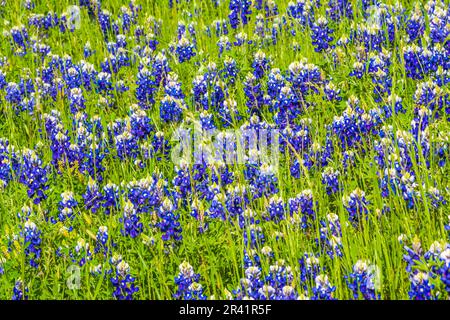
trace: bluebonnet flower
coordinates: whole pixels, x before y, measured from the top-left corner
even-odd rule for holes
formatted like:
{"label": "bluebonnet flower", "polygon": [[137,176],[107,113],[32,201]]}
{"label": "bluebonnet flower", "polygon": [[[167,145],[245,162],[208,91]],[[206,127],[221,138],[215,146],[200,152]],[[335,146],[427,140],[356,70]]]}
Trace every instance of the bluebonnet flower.
{"label": "bluebonnet flower", "polygon": [[[437,268],[436,264],[440,262],[440,255],[442,252],[444,247],[441,242],[437,241],[435,241],[430,245],[430,249],[423,255],[423,257],[428,264],[431,264],[431,271],[436,273],[437,269]],[[446,248],[447,244],[445,244]]]}
{"label": "bluebonnet flower", "polygon": [[[244,267],[247,268],[253,266],[260,268],[261,266],[261,258],[257,251],[258,250],[252,249],[248,250],[244,248]],[[273,256],[274,255],[270,253],[270,247],[263,247],[269,250],[265,250],[266,253],[268,258],[272,258]],[[263,251],[263,249],[260,250]]]}
{"label": "bluebonnet flower", "polygon": [[298,295],[298,294],[293,286],[293,281],[294,279],[291,266],[286,266],[285,260],[278,260],[274,264],[269,266],[269,272],[265,279],[265,285],[258,289],[258,299],[261,300],[279,300],[295,299]]}
{"label": "bluebonnet flower", "polygon": [[160,109],[160,116],[162,121],[167,122],[177,122],[181,120],[181,118],[183,111],[184,106],[182,100],[174,98],[170,96],[166,96],[161,100]]}
{"label": "bluebonnet flower", "polygon": [[32,50],[36,55],[40,56],[42,62],[44,61],[45,57],[49,55],[51,51],[51,50],[50,46],[44,44],[39,42],[34,42],[32,45]]}
{"label": "bluebonnet flower", "polygon": [[111,282],[114,287],[113,297],[119,300],[132,300],[135,293],[139,291],[139,287],[135,286],[135,278],[130,275],[130,268],[128,264],[123,260],[117,264],[115,272],[114,277],[111,277]]}
{"label": "bluebonnet flower", "polygon": [[145,41],[148,47],[149,48],[154,51],[155,51],[159,42],[156,38],[155,34],[151,33],[145,35]]}
{"label": "bluebonnet flower", "polygon": [[118,43],[114,42],[108,42],[107,45],[107,50],[110,54],[110,57],[115,55],[116,54],[117,54],[118,47]]}
{"label": "bluebonnet flower", "polygon": [[228,16],[230,24],[230,26],[234,29],[236,29],[242,22],[242,25],[246,25],[248,23],[249,17],[249,16],[252,12],[250,7],[251,7],[252,2],[248,0],[231,0],[229,6],[230,12]]}
{"label": "bluebonnet flower", "polygon": [[224,221],[226,220],[226,216],[224,204],[225,200],[223,194],[220,193],[215,195],[211,202],[211,204],[206,214],[210,217],[214,219],[219,218]]}
{"label": "bluebonnet flower", "polygon": [[411,300],[434,300],[435,296],[431,293],[434,288],[434,285],[429,282],[429,276],[427,273],[419,271],[411,276],[411,287],[408,293]]}
{"label": "bluebonnet flower", "polygon": [[130,66],[130,58],[128,54],[127,50],[122,47],[119,47],[118,50],[117,54],[114,58],[116,61],[117,66],[115,72],[116,74],[120,69],[121,68]]}
{"label": "bluebonnet flower", "polygon": [[353,268],[353,272],[348,276],[346,281],[353,294],[354,299],[358,299],[361,294],[364,299],[369,300],[375,300],[380,299],[380,294],[376,294],[375,287],[375,283],[376,279],[373,278],[377,275],[372,272],[369,266],[366,261],[358,260]]}
{"label": "bluebonnet flower", "polygon": [[26,0],[23,5],[24,5],[24,6],[27,10],[31,10],[35,8],[35,3],[31,0]]}
{"label": "bluebonnet flower", "polygon": [[162,200],[162,189],[166,182],[162,178],[155,176],[148,176],[148,177],[141,179],[137,181],[132,181],[128,184],[127,189],[127,194],[128,198],[135,207],[136,211],[139,213],[147,213],[158,208]]}
{"label": "bluebonnet flower", "polygon": [[229,97],[228,90],[225,83],[220,80],[217,80],[212,86],[212,91],[210,97],[210,102],[211,108],[220,111],[224,106],[225,100]]}
{"label": "bluebonnet flower", "polygon": [[10,33],[11,36],[14,43],[17,47],[16,55],[17,54],[22,55],[26,54],[26,50],[28,45],[29,45],[29,38],[27,29],[23,26],[15,26],[11,28]]}
{"label": "bluebonnet flower", "polygon": [[364,218],[367,219],[368,217],[368,202],[366,199],[364,190],[357,188],[348,196],[343,196],[343,203],[345,208],[349,214],[349,221],[356,227]]}
{"label": "bluebonnet flower", "polygon": [[144,67],[145,68],[141,68],[137,74],[137,80],[136,82],[137,86],[136,93],[136,97],[138,101],[140,106],[145,109],[149,108],[154,102],[154,94],[159,84],[155,83],[151,71]]}
{"label": "bluebonnet flower", "polygon": [[245,271],[245,278],[241,279],[239,288],[232,292],[236,295],[236,299],[240,300],[247,299],[258,299],[259,293],[258,294],[259,289],[263,287],[264,283],[261,277],[261,268],[256,266],[249,266]]}
{"label": "bluebonnet flower", "polygon": [[236,61],[232,58],[227,56],[224,60],[224,68],[221,72],[221,73],[227,82],[231,84],[234,84],[239,71]]}
{"label": "bluebonnet flower", "polygon": [[411,272],[413,267],[419,262],[422,256],[423,252],[420,240],[416,237],[415,237],[412,242],[411,248],[407,247],[409,246],[404,246],[404,250],[405,249],[407,253],[403,255],[403,260],[405,260],[407,264],[406,269],[407,272]]}
{"label": "bluebonnet flower", "polygon": [[73,263],[77,263],[80,267],[84,266],[86,263],[92,259],[92,253],[90,248],[90,244],[87,242],[82,238],[80,238],[77,242],[77,244],[74,249],[75,250],[70,250],[69,254]]}
{"label": "bluebonnet flower", "polygon": [[327,214],[327,221],[321,220],[320,223],[321,226],[320,231],[320,238],[315,241],[319,245],[322,252],[326,252],[328,256],[333,260],[336,255],[338,258],[343,256],[343,247],[341,238],[342,236],[342,232],[340,223],[339,218],[336,214],[332,213]]}
{"label": "bluebonnet flower", "polygon": [[424,18],[419,5],[417,2],[414,8],[414,9],[406,22],[406,31],[409,37],[409,41],[414,41],[422,36],[423,36],[425,29],[425,23]]}
{"label": "bluebonnet flower", "polygon": [[163,131],[158,131],[153,135],[153,139],[150,145],[146,142],[140,146],[143,151],[143,155],[144,159],[147,159],[155,157],[159,162],[163,157],[167,158],[170,152],[171,148],[167,139],[165,139]]}
{"label": "bluebonnet flower", "polygon": [[312,22],[314,19],[314,11],[313,4],[307,1],[301,0],[297,0],[296,2],[292,1],[288,3],[287,12],[288,16],[293,18],[297,21],[298,21],[301,26],[305,27],[312,24]]}
{"label": "bluebonnet flower", "polygon": [[319,257],[311,253],[306,253],[299,259],[300,271],[300,282],[302,286],[305,291],[313,284],[316,278],[324,269],[320,265]]}
{"label": "bluebonnet flower", "polygon": [[123,223],[123,229],[121,229],[121,234],[124,236],[129,236],[132,238],[139,236],[143,231],[143,225],[140,221],[140,216],[138,215],[134,206],[129,200],[124,206],[123,213],[123,217],[119,218],[119,222]]}
{"label": "bluebonnet flower", "polygon": [[156,55],[155,60],[153,64],[152,73],[154,77],[155,81],[155,83],[159,86],[162,82],[163,86],[165,84],[165,80],[167,76],[170,71],[170,69],[166,56],[162,53],[161,52]]}
{"label": "bluebonnet flower", "polygon": [[123,93],[129,90],[130,89],[123,80],[118,80],[120,81],[117,81],[115,86],[116,92],[121,93]]}
{"label": "bluebonnet flower", "polygon": [[313,297],[310,298],[313,300],[334,300],[333,296],[332,295],[333,293],[336,289],[336,287],[332,286],[329,281],[327,275],[321,274],[315,278],[315,285],[312,289],[313,293]]}
{"label": "bluebonnet flower", "polygon": [[98,91],[102,93],[109,94],[113,89],[112,83],[111,80],[111,73],[101,72],[99,74],[98,72],[96,83]]}
{"label": "bluebonnet flower", "polygon": [[316,219],[316,214],[314,209],[313,194],[310,189],[306,189],[301,192],[295,199],[291,199],[290,203],[291,209],[291,216],[299,210],[301,213],[301,228],[305,229],[312,226],[312,222]]}
{"label": "bluebonnet flower", "polygon": [[264,103],[263,97],[263,93],[260,81],[250,72],[246,77],[244,84],[244,92],[246,96],[246,103],[249,113],[252,114],[254,113],[259,114]]}
{"label": "bluebonnet flower", "polygon": [[115,139],[115,143],[118,157],[122,160],[129,158],[133,158],[135,159],[138,155],[139,151],[138,138],[131,133],[131,128],[127,128],[123,133],[116,136]]}
{"label": "bluebonnet flower", "polygon": [[6,75],[4,71],[2,70],[0,70],[0,90],[3,90],[7,85],[8,84],[6,80]]}
{"label": "bluebonnet flower", "polygon": [[78,88],[73,88],[72,90],[71,88],[69,95],[70,107],[71,111],[73,114],[77,113],[77,112],[85,109],[85,100],[83,96],[82,90]]}
{"label": "bluebonnet flower", "polygon": [[[98,140],[95,136],[94,140],[92,135],[90,135],[87,142],[90,144],[84,146],[79,140],[80,149],[84,156],[80,161],[79,167],[79,171],[87,174],[91,177],[95,179],[99,182],[103,181],[102,173],[107,169],[101,164],[106,155],[109,151],[105,146],[102,140],[98,141]],[[70,153],[69,156],[70,159]]]}
{"label": "bluebonnet flower", "polygon": [[282,74],[281,73],[280,69],[276,68],[270,70],[270,72],[268,76],[267,86],[267,90],[270,97],[274,100],[278,99],[279,96],[282,88],[284,87],[284,78]]}
{"label": "bluebonnet flower", "polygon": [[181,82],[179,82],[179,78],[177,74],[175,73],[171,73],[167,76],[167,79],[166,83],[164,87],[164,91],[166,95],[171,97],[175,99],[179,99],[181,100],[185,98],[185,96],[183,92],[182,91]]}
{"label": "bluebonnet flower", "polygon": [[395,113],[396,115],[400,113],[405,113],[406,109],[403,107],[402,98],[394,94],[392,94],[388,97],[386,105],[383,106],[382,109],[384,112],[384,117],[389,118]]}
{"label": "bluebonnet flower", "polygon": [[6,262],[6,259],[2,257],[0,259],[0,275],[3,275],[5,272],[5,268],[4,266]]}
{"label": "bluebonnet flower", "polygon": [[353,76],[357,78],[357,79],[361,79],[365,73],[365,66],[362,62],[358,61],[353,64],[353,68],[349,75],[349,76]]}
{"label": "bluebonnet flower", "polygon": [[312,43],[315,48],[315,52],[320,52],[331,48],[330,42],[335,39],[331,36],[334,30],[329,28],[328,21],[323,17],[319,17],[313,25],[311,29],[312,35],[311,33]]}
{"label": "bluebonnet flower", "polygon": [[253,73],[257,80],[258,79],[262,78],[268,70],[269,68],[269,61],[264,52],[260,50],[255,53],[254,58],[252,65],[253,70],[255,71]]}
{"label": "bluebonnet flower", "polygon": [[192,91],[194,102],[197,108],[198,109],[203,110],[201,109],[207,110],[209,107],[208,89],[208,85],[206,81],[204,76],[197,76],[193,81],[193,86]]}
{"label": "bluebonnet flower", "polygon": [[20,163],[16,153],[14,151],[14,147],[9,144],[9,140],[4,138],[0,138],[0,189],[6,187],[13,177],[13,172],[18,171]]}
{"label": "bluebonnet flower", "polygon": [[204,233],[209,227],[209,223],[208,219],[207,212],[205,212],[204,207],[202,202],[197,200],[198,199],[194,199],[194,201],[192,204],[192,211],[191,209],[190,215],[196,219],[199,223],[198,229],[199,233]]}
{"label": "bluebonnet flower", "polygon": [[191,177],[190,170],[188,166],[188,163],[182,160],[180,162],[179,168],[177,165],[175,168],[176,175],[173,180],[173,183],[176,188],[177,191],[181,197],[181,198],[185,198],[187,194],[191,192],[192,187],[191,186]]}
{"label": "bluebonnet flower", "polygon": [[43,200],[47,198],[45,191],[49,188],[47,175],[48,171],[47,167],[42,166],[42,160],[38,156],[35,151],[29,149],[25,149],[22,153],[22,157],[20,166],[20,170],[19,181],[23,184],[27,186],[27,193],[29,198],[32,199],[35,204],[39,204]]}
{"label": "bluebonnet flower", "polygon": [[268,216],[266,219],[273,221],[277,223],[281,220],[285,220],[285,211],[284,204],[282,200],[279,196],[275,195],[270,198],[268,207],[267,208]]}
{"label": "bluebonnet flower", "polygon": [[445,285],[445,289],[449,295],[450,293],[450,248],[448,247],[440,254],[440,258],[443,262],[442,266],[440,268],[437,273],[440,275],[441,282]]}
{"label": "bluebonnet flower", "polygon": [[227,20],[225,19],[221,20],[217,20],[213,21],[212,25],[216,32],[216,36],[219,37],[222,35],[226,35],[229,33]]}
{"label": "bluebonnet flower", "polygon": [[29,220],[27,220],[24,225],[21,234],[23,238],[24,251],[27,258],[31,267],[37,268],[39,264],[39,260],[41,256],[41,250],[42,252],[41,245],[42,240],[41,237],[41,231],[37,227],[35,223]]}
{"label": "bluebonnet flower", "polygon": [[149,118],[144,110],[140,109],[137,105],[133,105],[130,109],[131,110],[130,123],[131,131],[130,131],[132,135],[141,139],[146,139],[150,135],[153,130],[153,127]]}
{"label": "bluebonnet flower", "polygon": [[424,49],[416,44],[412,44],[412,45],[404,47],[403,52],[403,58],[404,56],[406,75],[415,80],[423,79],[426,74],[428,73],[426,69],[427,64],[426,63],[426,55],[428,51],[424,51]]}
{"label": "bluebonnet flower", "polygon": [[247,192],[242,188],[244,187],[240,185],[234,186],[229,186],[226,191],[225,205],[227,210],[229,214],[229,218],[237,216],[242,215],[249,201]]}
{"label": "bluebonnet flower", "polygon": [[[448,39],[450,32],[448,28],[448,7],[446,11],[444,6],[444,2],[436,2],[436,6],[432,12],[429,12],[430,36],[430,37],[434,43],[445,43]],[[448,47],[448,41],[447,43],[447,49]]]}
{"label": "bluebonnet flower", "polygon": [[297,96],[294,92],[292,88],[288,86],[283,86],[280,90],[275,102],[272,107],[279,112],[274,116],[276,124],[282,128],[288,127],[290,123],[294,123],[297,117],[302,113],[303,109],[300,101]]}
{"label": "bluebonnet flower", "polygon": [[85,62],[81,64],[81,78],[83,86],[86,90],[91,91],[92,89],[92,85],[95,84],[96,79],[97,75],[97,72],[92,64]]}
{"label": "bluebonnet flower", "polygon": [[183,263],[179,265],[179,272],[175,279],[175,283],[177,286],[177,290],[173,297],[178,300],[206,300],[206,297],[203,293],[203,288],[198,282],[200,279],[200,274],[194,272],[193,268],[186,260]]}
{"label": "bluebonnet flower", "polygon": [[212,62],[209,62],[206,66],[206,70],[203,75],[204,75],[204,80],[206,81],[208,86],[213,86],[218,79],[218,71],[216,63]]}
{"label": "bluebonnet flower", "polygon": [[243,32],[241,32],[235,35],[235,40],[233,43],[233,45],[239,47],[244,45],[251,44],[251,39],[249,42],[247,33]]}
{"label": "bluebonnet flower", "polygon": [[[252,249],[255,249],[263,246],[265,242],[265,236],[261,227],[256,225],[256,220],[253,224],[251,221],[256,214],[250,210],[245,210],[243,214],[244,218],[243,220],[239,215],[240,221],[240,226],[243,230],[244,245]],[[243,221],[247,220],[251,222],[244,225]]]}
{"label": "bluebonnet flower", "polygon": [[55,27],[59,24],[59,30],[62,34],[68,31],[70,32],[74,32],[75,30],[75,23],[71,23],[69,24],[70,21],[75,18],[75,13],[73,12],[63,12],[60,17],[59,19],[59,23],[58,23],[53,26],[52,24],[53,24],[51,20],[50,19],[46,19],[46,28]]}
{"label": "bluebonnet flower", "polygon": [[201,127],[201,129],[205,131],[212,132],[216,129],[216,125],[214,123],[214,119],[213,115],[205,111],[202,111],[199,116],[199,120]]}
{"label": "bluebonnet flower", "polygon": [[155,226],[161,230],[162,234],[162,240],[166,242],[167,241],[172,241],[177,242],[182,240],[182,236],[181,231],[182,233],[181,225],[179,221],[179,214],[176,213],[175,210],[176,209],[170,199],[166,198],[162,203],[158,210],[158,214],[159,220]]}
{"label": "bluebonnet flower", "polygon": [[[331,125],[331,129],[334,134],[337,135],[341,142],[341,146],[345,149],[352,147],[357,143],[361,141],[363,137],[359,129],[359,119],[364,112],[363,110],[358,107],[354,108],[349,104],[345,110],[342,116],[335,116]],[[355,98],[355,101],[360,101]],[[367,130],[366,128],[363,129]]]}
{"label": "bluebonnet flower", "polygon": [[434,187],[430,187],[427,193],[428,196],[431,200],[431,204],[434,208],[438,208],[441,206],[446,204],[447,202],[444,198],[441,193],[438,189]]}
{"label": "bluebonnet flower", "polygon": [[340,89],[338,89],[334,83],[330,82],[328,82],[325,86],[324,88],[324,92],[328,101],[341,101],[342,99],[342,97],[338,95],[340,95]]}
{"label": "bluebonnet flower", "polygon": [[226,51],[230,51],[231,49],[231,43],[228,36],[222,35],[217,42],[217,45],[219,49],[219,57],[222,56],[223,52]]}
{"label": "bluebonnet flower", "polygon": [[18,105],[22,100],[22,94],[20,88],[18,84],[14,82],[11,82],[7,84],[6,89],[6,93],[5,97],[6,101],[12,104],[13,105]]}
{"label": "bluebonnet flower", "polygon": [[324,81],[322,74],[319,68],[315,64],[307,63],[307,59],[303,59],[300,62],[296,61],[289,65],[289,70],[287,74],[286,79],[291,85],[293,90],[297,95],[300,98],[312,92],[319,93],[318,87],[323,85]]}
{"label": "bluebonnet flower", "polygon": [[86,209],[91,211],[95,214],[101,206],[102,204],[103,195],[102,194],[99,190],[99,188],[96,182],[91,178],[90,177],[87,187],[86,191],[83,195],[84,203],[84,205]]}
{"label": "bluebonnet flower", "polygon": [[[249,233],[252,233],[254,229],[255,231],[256,225],[260,223],[260,221],[257,214],[252,209],[248,208],[247,207],[242,214],[239,214],[238,218],[239,222],[239,226],[242,228],[248,227],[252,231]],[[264,235],[260,236],[260,240],[264,240]],[[247,241],[244,242],[247,244]],[[244,237],[246,236],[245,234]]]}
{"label": "bluebonnet flower", "polygon": [[192,39],[192,42],[195,48],[197,45],[197,38],[195,29],[196,23],[197,22],[191,22],[190,24],[189,22],[188,29],[189,33]]}
{"label": "bluebonnet flower", "polygon": [[105,10],[101,10],[98,14],[98,21],[102,32],[106,40],[108,36],[108,32],[111,31],[112,27],[111,22],[111,14],[109,11]]}
{"label": "bluebonnet flower", "polygon": [[268,196],[273,194],[278,193],[278,179],[275,173],[275,169],[273,166],[266,163],[263,163],[257,171],[254,179],[250,183],[252,192],[255,199],[264,196]]}
{"label": "bluebonnet flower", "polygon": [[386,39],[385,33],[380,24],[375,22],[365,25],[358,29],[358,33],[360,33],[361,39],[364,44],[365,52],[374,51],[381,51],[383,43],[385,43]]}
{"label": "bluebonnet flower", "polygon": [[103,269],[102,264],[99,264],[95,266],[91,266],[90,269],[90,274],[95,277],[101,275],[103,273]]}
{"label": "bluebonnet flower", "polygon": [[182,63],[189,60],[196,55],[194,46],[186,37],[182,37],[178,42],[176,48],[176,52],[178,59],[179,62]]}
{"label": "bluebonnet flower", "polygon": [[57,134],[51,137],[51,143],[50,148],[52,152],[52,163],[55,168],[60,175],[66,166],[72,166],[79,162],[81,154],[80,154],[78,145],[72,144],[70,143],[70,139],[68,135],[68,131],[62,132],[62,127],[58,127],[52,134]]}
{"label": "bluebonnet flower", "polygon": [[177,30],[177,35],[179,41],[183,36],[187,35],[186,34],[186,25],[184,21],[178,21]]}
{"label": "bluebonnet flower", "polygon": [[331,167],[326,167],[323,172],[322,175],[322,182],[326,187],[327,194],[333,194],[340,191],[339,181],[338,178],[340,174],[338,170],[335,170]]}
{"label": "bluebonnet flower", "polygon": [[94,251],[96,253],[101,253],[106,256],[106,254],[107,256],[109,251],[108,244],[108,237],[109,239],[108,228],[105,226],[100,226],[96,235],[96,245]]}
{"label": "bluebonnet flower", "polygon": [[90,42],[86,42],[85,47],[84,45],[83,52],[84,58],[88,58],[94,54],[96,53],[94,52],[96,51],[92,50]]}
{"label": "bluebonnet flower", "polygon": [[435,112],[435,117],[438,117],[439,115],[438,111],[444,106],[444,101],[442,95],[442,89],[435,84],[431,81],[419,83],[413,97],[414,97],[414,100],[418,107],[423,107],[428,109],[432,112]]}
{"label": "bluebonnet flower", "polygon": [[25,285],[24,285],[23,281],[19,279],[19,280],[16,281],[13,289],[13,293],[12,300],[28,300],[28,295],[27,295],[29,291],[28,287]]}
{"label": "bluebonnet flower", "polygon": [[28,19],[28,24],[30,27],[33,26],[39,29],[43,28],[44,21],[44,17],[45,18],[43,14],[39,14],[31,13]]}
{"label": "bluebonnet flower", "polygon": [[130,9],[124,6],[122,7],[121,8],[121,12],[119,15],[120,20],[121,18],[122,25],[122,29],[124,33],[128,33],[130,29],[132,23],[135,23],[135,17]]}
{"label": "bluebonnet flower", "polygon": [[75,215],[74,209],[78,204],[74,197],[74,193],[71,191],[65,191],[65,192],[61,194],[61,200],[58,205],[58,219],[62,222],[63,222],[67,219],[72,219],[76,216]]}
{"label": "bluebonnet flower", "polygon": [[275,1],[273,0],[268,0],[264,2],[266,3],[265,4],[264,8],[265,12],[265,16],[269,18],[269,17],[273,17],[278,15],[279,14],[278,7]]}
{"label": "bluebonnet flower", "polygon": [[81,71],[79,67],[78,66],[74,66],[72,65],[70,60],[66,63],[70,63],[71,66],[67,68],[64,72],[63,77],[66,84],[69,89],[79,88],[82,84]]}
{"label": "bluebonnet flower", "polygon": [[102,199],[102,205],[105,209],[105,214],[109,215],[113,209],[114,210],[115,210],[119,208],[119,190],[118,186],[112,183],[109,183],[103,187],[103,191],[104,195]]}
{"label": "bluebonnet flower", "polygon": [[344,17],[349,18],[353,18],[353,10],[351,1],[347,0],[329,0],[328,5],[327,11],[326,11],[328,16],[334,21],[338,21]]}
{"label": "bluebonnet flower", "polygon": [[227,128],[228,127],[232,125],[235,121],[239,121],[242,118],[237,108],[237,103],[235,100],[231,99],[226,99],[223,103],[219,108],[218,113],[219,119],[222,125]]}

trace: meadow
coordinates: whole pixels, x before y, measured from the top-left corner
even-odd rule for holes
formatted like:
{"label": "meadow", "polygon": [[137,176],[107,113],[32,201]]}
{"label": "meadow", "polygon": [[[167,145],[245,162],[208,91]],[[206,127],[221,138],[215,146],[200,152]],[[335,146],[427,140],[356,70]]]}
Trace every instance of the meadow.
{"label": "meadow", "polygon": [[328,300],[333,299],[433,300],[450,298],[449,122],[450,118],[450,5],[448,1],[334,0],[119,0],[0,1],[0,269],[0,299],[184,299]]}

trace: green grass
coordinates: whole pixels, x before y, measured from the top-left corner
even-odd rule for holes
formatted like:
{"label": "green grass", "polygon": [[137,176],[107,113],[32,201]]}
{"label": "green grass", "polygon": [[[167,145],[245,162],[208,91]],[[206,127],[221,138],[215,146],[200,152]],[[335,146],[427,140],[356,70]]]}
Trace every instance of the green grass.
{"label": "green grass", "polygon": [[[159,231],[148,227],[152,219],[151,213],[140,218],[145,227],[143,234],[134,239],[120,235],[122,211],[106,216],[102,209],[95,214],[83,209],[81,196],[85,191],[89,178],[67,168],[59,175],[53,171],[49,178],[48,198],[39,205],[32,204],[23,185],[13,180],[0,194],[0,257],[4,258],[5,274],[0,276],[0,299],[10,299],[15,282],[19,277],[28,285],[30,299],[111,299],[113,290],[108,275],[93,277],[89,269],[102,262],[106,271],[110,265],[98,255],[81,268],[81,290],[69,290],[65,282],[71,275],[66,271],[73,262],[56,256],[55,251],[58,247],[74,248],[80,237],[94,246],[96,232],[101,225],[108,226],[109,236],[117,244],[113,251],[128,263],[140,289],[134,296],[138,299],[171,299],[176,289],[174,279],[182,262],[187,260],[201,276],[201,282],[208,297],[225,298],[225,292],[238,288],[240,278],[244,277],[243,260],[244,243],[241,228],[215,219],[203,235],[198,232],[198,222],[190,216],[190,204],[179,209],[183,240],[179,246],[167,253]],[[321,181],[321,170],[313,169],[296,180],[289,172],[288,159],[280,158],[279,194],[285,201],[306,189],[311,189],[316,202],[317,228],[306,234],[286,220],[279,223],[265,222],[261,224],[267,245],[273,249],[275,260],[282,259],[294,269],[295,283],[299,283],[298,260],[304,253],[317,251],[314,240],[318,235],[318,221],[330,213],[337,213],[342,225],[343,258],[330,259],[326,254],[319,257],[332,285],[336,286],[335,298],[352,299],[344,278],[359,258],[368,260],[379,268],[381,275],[380,295],[384,299],[407,299],[410,282],[402,256],[405,252],[398,240],[399,234],[406,234],[410,240],[417,236],[426,252],[433,242],[447,240],[448,206],[432,209],[428,200],[421,202],[413,209],[408,209],[400,196],[381,197],[374,157],[373,137],[364,143],[365,154],[356,149],[356,164],[340,177],[343,189],[335,195],[328,196]],[[137,1],[143,8],[137,22],[148,30],[146,22],[150,15],[162,20],[162,33],[158,38],[158,52],[176,38],[177,21],[196,22],[197,40],[201,52],[189,61],[181,64],[168,53],[171,70],[179,76],[189,109],[186,113],[198,117],[191,99],[192,80],[211,61],[221,67],[226,56],[233,57],[238,63],[241,81],[229,87],[229,93],[237,102],[244,119],[233,127],[238,128],[250,117],[246,111],[242,80],[251,69],[253,55],[259,48],[255,46],[234,47],[218,58],[217,36],[208,37],[203,30],[216,19],[227,19],[227,1],[215,8],[210,1],[195,0],[169,8],[166,1]],[[350,96],[357,96],[366,111],[377,106],[372,97],[373,84],[368,77],[358,81],[348,76],[355,61],[353,45],[343,50],[338,63],[333,66],[331,54],[315,53],[308,31],[293,20],[297,33],[295,37],[284,31],[276,44],[261,47],[275,67],[286,70],[291,62],[303,59],[320,67],[324,75],[341,89],[342,103],[324,101],[319,94],[308,97],[316,105],[306,110],[302,118],[311,118],[312,137],[323,146],[326,133],[325,124],[330,124],[334,116],[342,113]],[[39,129],[43,127],[42,115],[54,109],[60,112],[66,128],[71,128],[72,118],[67,99],[60,98],[55,103],[39,102],[39,109],[32,115],[25,113],[16,114],[0,92],[0,136],[8,139],[17,149],[40,147],[43,163],[49,163],[52,157],[48,140],[40,138]],[[106,47],[98,24],[88,16],[86,9],[82,9],[81,28],[72,33],[61,33],[56,29],[40,34],[29,33],[52,47],[52,53],[62,56],[68,53],[75,63],[83,58],[83,46],[88,40],[96,54],[86,60],[100,70],[100,64],[107,55]],[[417,82],[407,78],[404,71],[402,50],[407,45],[398,32],[394,43],[388,49],[392,54],[392,92],[402,97],[407,113],[395,115],[385,122],[396,130],[409,130],[414,108],[413,96]],[[113,82],[124,79],[131,91],[115,95],[113,108],[98,107],[98,93],[85,92],[87,114],[100,116],[103,126],[118,118],[125,118],[136,99],[134,95],[138,62],[112,76]],[[120,186],[159,172],[171,183],[176,173],[170,161],[145,160],[145,169],[140,169],[131,161],[123,161],[109,156],[102,162],[105,166],[105,183],[110,181]],[[28,266],[22,246],[14,238],[20,231],[18,213],[25,204],[32,207],[34,221],[42,232],[42,257],[37,270]],[[42,63],[31,54],[22,57],[14,56],[8,41],[0,35],[0,56],[7,57],[9,64],[3,68],[9,81],[17,81],[27,73],[34,79]],[[433,185],[447,196],[449,165],[440,167],[432,161],[430,168],[414,163],[418,188],[424,198],[429,187]],[[45,216],[56,215],[61,193],[68,190],[73,191],[80,205],[76,208],[77,216],[71,223],[73,230],[67,237],[60,233],[61,223],[55,225],[45,222]],[[364,190],[369,201],[369,219],[358,229],[347,223],[348,215],[341,199],[357,188]],[[18,24],[27,25],[28,12],[17,1],[0,8],[0,23],[5,31]],[[34,12],[62,12],[73,2],[61,1],[36,1]],[[161,122],[159,118],[159,102],[147,112],[155,127],[170,137],[175,127]],[[438,121],[428,128],[433,142],[439,133],[448,134],[450,128],[447,121]],[[346,19],[338,24],[333,23],[335,40],[348,34],[352,23]],[[262,197],[249,205],[261,219],[269,200]],[[103,6],[115,16],[128,1],[104,1]],[[343,173],[343,157],[337,143],[331,166]],[[230,31],[230,41],[234,40],[233,33],[241,31],[253,36],[255,25],[251,23],[237,31]],[[234,185],[245,185],[242,168],[238,166]],[[288,1],[277,1],[280,13],[285,13]],[[186,14],[195,8],[202,11],[193,19]],[[262,118],[273,123],[271,113],[265,109]],[[390,212],[377,216],[383,205],[390,206]],[[293,40],[300,44],[299,52],[292,49]],[[317,15],[325,14],[326,5],[317,10]],[[156,101],[160,100],[165,93],[160,88]],[[277,240],[275,232],[283,232],[284,238]],[[148,238],[155,240],[152,246],[143,242]],[[270,263],[263,261],[263,269],[267,272]],[[408,11],[412,6],[408,1],[402,1]],[[70,137],[75,140],[75,132],[69,130]],[[437,289],[445,297],[437,279]],[[134,44],[131,39],[127,48],[132,48]],[[361,21],[361,16],[356,16],[356,22]]]}

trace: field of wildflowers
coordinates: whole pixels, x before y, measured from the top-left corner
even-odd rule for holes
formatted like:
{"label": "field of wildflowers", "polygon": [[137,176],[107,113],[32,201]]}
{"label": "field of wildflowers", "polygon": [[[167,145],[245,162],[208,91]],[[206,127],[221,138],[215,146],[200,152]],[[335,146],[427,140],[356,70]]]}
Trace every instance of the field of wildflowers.
{"label": "field of wildflowers", "polygon": [[425,300],[450,298],[450,212],[449,208],[450,76],[450,3],[446,0],[193,0],[38,0],[0,1],[0,288],[0,299],[261,299],[402,299]]}

